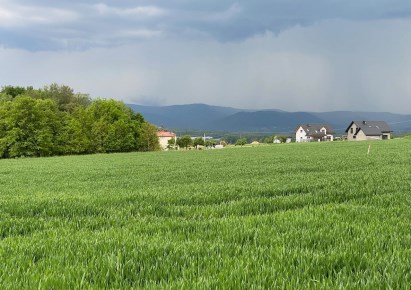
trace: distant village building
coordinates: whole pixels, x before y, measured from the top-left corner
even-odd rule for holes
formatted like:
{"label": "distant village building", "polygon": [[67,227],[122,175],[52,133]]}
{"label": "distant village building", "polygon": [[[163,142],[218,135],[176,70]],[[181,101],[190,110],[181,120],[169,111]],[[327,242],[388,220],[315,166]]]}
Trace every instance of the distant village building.
{"label": "distant village building", "polygon": [[168,148],[169,143],[168,143],[170,139],[174,139],[175,142],[176,140],[176,134],[172,132],[166,131],[160,131],[156,133],[159,139],[160,146],[163,150],[167,150]]}
{"label": "distant village building", "polygon": [[334,133],[332,128],[328,125],[324,124],[303,124],[298,126],[295,130],[296,138],[296,142],[303,142],[324,141],[333,141],[334,137]]}
{"label": "distant village building", "polygon": [[347,140],[351,141],[370,140],[382,140],[391,139],[391,135],[392,131],[388,124],[383,121],[352,121],[346,130],[347,136]]}

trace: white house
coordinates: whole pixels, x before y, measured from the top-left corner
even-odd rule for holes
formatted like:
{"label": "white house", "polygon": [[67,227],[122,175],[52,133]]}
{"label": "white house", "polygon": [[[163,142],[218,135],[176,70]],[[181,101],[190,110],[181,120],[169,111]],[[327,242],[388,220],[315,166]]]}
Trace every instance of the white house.
{"label": "white house", "polygon": [[351,141],[370,140],[381,140],[390,139],[392,131],[386,122],[382,121],[352,121],[346,130],[347,136],[347,140]]}
{"label": "white house", "polygon": [[325,141],[333,141],[334,137],[333,134],[334,134],[333,130],[329,125],[323,124],[300,124],[295,130],[296,138],[296,142],[302,142]]}
{"label": "white house", "polygon": [[163,150],[167,150],[169,145],[168,142],[170,139],[174,139],[175,142],[176,140],[176,134],[172,132],[166,131],[161,131],[157,132],[157,137],[158,135],[160,145]]}

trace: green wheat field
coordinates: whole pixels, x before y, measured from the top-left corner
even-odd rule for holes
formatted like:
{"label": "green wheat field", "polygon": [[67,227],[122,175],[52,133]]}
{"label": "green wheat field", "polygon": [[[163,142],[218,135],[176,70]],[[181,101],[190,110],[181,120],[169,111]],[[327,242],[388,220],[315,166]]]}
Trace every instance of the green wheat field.
{"label": "green wheat field", "polygon": [[86,289],[95,288],[118,289],[130,288],[215,289],[319,289],[323,288],[376,289],[409,289],[411,285],[411,140],[395,140],[375,142],[338,142],[306,144],[285,144],[200,151],[111,154],[26,159],[0,160],[0,289]]}

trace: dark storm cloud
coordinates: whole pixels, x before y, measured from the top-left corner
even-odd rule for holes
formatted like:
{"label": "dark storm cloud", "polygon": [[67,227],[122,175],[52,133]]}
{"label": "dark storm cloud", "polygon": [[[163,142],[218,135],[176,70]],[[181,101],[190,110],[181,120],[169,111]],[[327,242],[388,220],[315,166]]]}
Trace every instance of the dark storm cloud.
{"label": "dark storm cloud", "polygon": [[309,25],[319,21],[333,19],[342,19],[359,21],[389,18],[407,18],[411,16],[411,1],[387,0],[360,1],[356,0],[335,1],[323,0],[308,1],[304,0],[274,0],[244,1],[215,0],[209,1],[193,0],[111,1],[93,1],[9,0],[0,0],[0,44],[6,47],[14,47],[29,50],[82,49],[94,47],[114,46],[134,43],[155,37],[202,38],[206,37],[220,41],[238,41],[269,32],[278,33],[288,28],[298,25]]}
{"label": "dark storm cloud", "polygon": [[258,1],[198,0],[97,1],[13,0],[0,0],[0,63],[4,69],[0,71],[0,85],[18,85],[40,87],[55,82],[71,86],[77,91],[88,93],[95,97],[113,97],[128,102],[164,105],[191,103],[203,103],[253,109],[277,108],[291,111],[358,110],[371,110],[410,113],[409,104],[411,93],[411,1],[399,0],[343,0],[262,0]]}

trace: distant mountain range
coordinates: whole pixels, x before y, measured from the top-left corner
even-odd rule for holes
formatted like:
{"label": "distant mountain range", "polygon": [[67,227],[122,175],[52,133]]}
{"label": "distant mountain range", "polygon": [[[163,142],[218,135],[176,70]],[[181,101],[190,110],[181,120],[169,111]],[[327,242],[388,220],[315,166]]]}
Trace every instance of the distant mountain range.
{"label": "distant mountain range", "polygon": [[411,114],[407,115],[384,112],[355,112],[349,111],[317,112],[288,112],[280,110],[246,110],[228,107],[212,106],[204,104],[196,104],[165,106],[147,106],[131,104],[126,104],[136,112],[140,112],[146,120],[156,125],[172,130],[182,129],[189,130],[200,130],[236,132],[264,132],[289,133],[293,131],[298,124],[311,123],[326,123],[332,126],[337,133],[343,133],[352,120],[379,120],[386,121],[395,132],[411,132]]}

